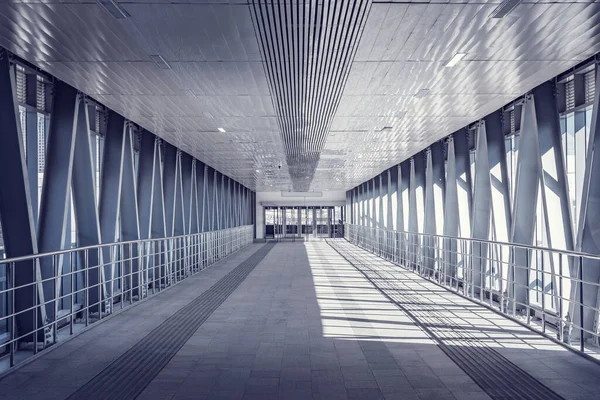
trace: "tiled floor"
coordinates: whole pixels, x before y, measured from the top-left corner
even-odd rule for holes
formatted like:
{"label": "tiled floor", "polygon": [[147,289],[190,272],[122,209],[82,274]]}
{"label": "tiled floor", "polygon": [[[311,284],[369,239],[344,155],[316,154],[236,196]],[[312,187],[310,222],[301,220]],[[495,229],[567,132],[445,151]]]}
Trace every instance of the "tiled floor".
{"label": "tiled floor", "polygon": [[[323,242],[279,243],[238,288],[211,316],[171,360],[141,395],[140,399],[267,399],[271,398],[322,399],[485,399],[489,397],[404,313],[328,245]],[[190,301],[256,250],[258,245],[253,245],[183,283],[174,290],[170,290],[123,313],[78,336],[0,381],[0,398],[46,399],[67,397],[175,311]],[[471,331],[477,332],[506,357],[567,398],[598,398],[600,367],[483,308],[428,284],[416,275],[407,273],[403,276],[415,290],[415,296],[425,303],[439,300],[442,309],[460,317],[461,324],[468,324]],[[384,270],[392,267],[376,258],[369,258],[373,265]],[[358,256],[372,257],[360,250]]]}

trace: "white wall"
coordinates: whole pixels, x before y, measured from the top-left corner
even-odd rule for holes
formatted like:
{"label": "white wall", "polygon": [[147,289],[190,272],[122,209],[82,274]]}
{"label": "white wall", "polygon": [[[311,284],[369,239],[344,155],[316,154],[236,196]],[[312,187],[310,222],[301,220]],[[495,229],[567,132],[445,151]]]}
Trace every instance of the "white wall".
{"label": "white wall", "polygon": [[346,202],[346,191],[330,191],[322,192],[321,196],[317,197],[309,196],[311,197],[303,196],[298,192],[298,196],[288,197],[284,197],[280,191],[275,192],[256,192],[256,237],[260,239],[264,238],[264,206],[344,206]]}

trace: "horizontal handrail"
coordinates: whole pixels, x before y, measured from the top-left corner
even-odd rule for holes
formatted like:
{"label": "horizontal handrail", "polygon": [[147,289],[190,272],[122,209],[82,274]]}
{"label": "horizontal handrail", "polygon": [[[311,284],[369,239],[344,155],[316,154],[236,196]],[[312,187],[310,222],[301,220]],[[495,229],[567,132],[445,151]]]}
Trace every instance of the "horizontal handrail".
{"label": "horizontal handrail", "polygon": [[[224,229],[170,237],[134,240],[80,247],[1,260],[0,265],[7,277],[6,288],[0,291],[0,299],[4,305],[0,311],[0,329],[6,330],[8,337],[0,339],[0,356],[9,358],[8,366],[12,367],[42,350],[113,314],[118,306],[123,309],[173,286],[252,242],[253,238],[253,224]],[[27,281],[17,284],[14,276],[19,275]]]}
{"label": "horizontal handrail", "polygon": [[[600,261],[600,255],[515,243],[500,242],[491,240],[402,231],[346,223],[345,239],[403,268],[411,269],[424,277],[478,302],[522,323],[548,336],[547,329],[555,329],[557,339],[565,344],[582,353],[586,352],[586,345],[599,345],[600,331],[600,304],[596,304],[596,291],[600,291],[600,282],[586,279],[584,273],[590,265],[583,264],[587,260]],[[600,348],[594,352],[600,360]]]}
{"label": "horizontal handrail", "polygon": [[[198,236],[204,234],[226,231],[233,228],[226,228],[224,229],[188,234],[156,238],[138,239],[126,241],[121,241],[109,243],[71,248],[42,253],[35,253],[30,255],[1,259],[0,260],[0,264],[1,264],[25,261],[37,258],[42,258],[56,255],[60,255],[78,251],[92,250],[107,247],[111,247],[117,245],[122,245],[157,242],[167,240],[173,240],[183,238],[188,238]],[[242,225],[245,226],[254,226],[252,225]]]}
{"label": "horizontal handrail", "polygon": [[557,252],[574,257],[578,257],[582,256],[586,258],[594,259],[600,261],[600,255],[581,252],[574,250],[561,249],[516,243],[474,238],[435,234],[416,232],[392,230],[390,229],[375,227],[370,227],[354,224],[344,224],[347,226],[353,226],[362,229],[366,229],[385,230],[383,231],[411,235],[415,235],[423,237],[433,237],[442,239],[446,239],[466,241],[489,244],[492,245],[498,245],[516,247],[523,249],[536,250],[556,253]]}

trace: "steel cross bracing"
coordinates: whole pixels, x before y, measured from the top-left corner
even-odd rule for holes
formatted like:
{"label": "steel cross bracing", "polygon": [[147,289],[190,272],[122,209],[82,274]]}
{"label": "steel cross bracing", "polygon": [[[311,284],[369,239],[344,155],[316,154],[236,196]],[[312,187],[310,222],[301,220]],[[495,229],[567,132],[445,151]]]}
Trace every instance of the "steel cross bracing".
{"label": "steel cross bracing", "polygon": [[[458,131],[407,160],[347,192],[348,227],[345,231],[349,240],[394,261],[421,272],[464,293],[544,331],[554,330],[556,337],[584,352],[587,346],[598,345],[600,298],[600,214],[596,211],[600,204],[600,161],[593,150],[600,139],[598,120],[600,90],[596,90],[592,102],[576,95],[575,118],[585,119],[582,113],[591,112],[591,123],[579,122],[577,130],[588,129],[587,153],[579,156],[585,158],[585,174],[581,178],[582,189],[578,192],[569,187],[566,158],[567,127],[561,121],[568,113],[563,99],[567,79],[562,78],[542,83],[509,108],[496,111],[468,128]],[[598,69],[594,60],[584,70],[593,69],[597,88],[600,84]],[[518,156],[505,145],[518,139]],[[516,164],[508,168],[511,157],[516,157]],[[512,116],[521,117],[513,125]],[[583,72],[574,79],[583,80]],[[579,215],[572,215],[574,210],[579,210]],[[573,209],[571,203],[581,205]]]}
{"label": "steel cross bracing", "polygon": [[[50,123],[47,133],[30,127],[30,123],[37,125],[38,110],[32,109],[36,119],[28,118],[24,127],[18,117],[20,104],[16,96],[16,60],[3,49],[0,53],[0,127],[0,223],[3,241],[1,271],[9,284],[0,294],[7,309],[0,309],[0,324],[7,329],[9,339],[1,343],[11,356],[11,367],[16,362],[15,355],[21,349],[39,350],[59,340],[62,326],[89,322],[111,313],[115,304],[146,298],[149,292],[168,286],[253,240],[253,231],[255,193],[232,179],[135,125],[113,111],[100,106],[66,83],[56,80],[51,84],[49,117]],[[38,188],[37,151],[31,143],[38,143],[39,135],[44,135],[45,166],[38,214]],[[27,82],[37,83],[37,71],[27,70]]]}

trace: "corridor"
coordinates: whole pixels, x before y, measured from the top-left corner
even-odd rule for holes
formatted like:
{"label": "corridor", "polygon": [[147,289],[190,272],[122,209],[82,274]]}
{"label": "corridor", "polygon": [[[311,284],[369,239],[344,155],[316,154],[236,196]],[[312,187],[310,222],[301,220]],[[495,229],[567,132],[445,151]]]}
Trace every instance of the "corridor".
{"label": "corridor", "polygon": [[[176,290],[169,290],[131,307],[61,344],[0,379],[0,399],[38,399],[91,398],[88,393],[95,393],[93,398],[186,399],[398,399],[592,399],[600,392],[600,366],[493,312],[356,247],[342,239],[317,242],[266,244],[252,244],[182,282]],[[161,336],[168,325],[170,334]]]}

